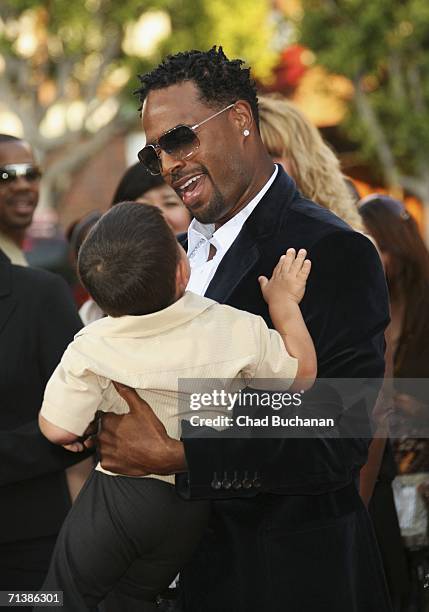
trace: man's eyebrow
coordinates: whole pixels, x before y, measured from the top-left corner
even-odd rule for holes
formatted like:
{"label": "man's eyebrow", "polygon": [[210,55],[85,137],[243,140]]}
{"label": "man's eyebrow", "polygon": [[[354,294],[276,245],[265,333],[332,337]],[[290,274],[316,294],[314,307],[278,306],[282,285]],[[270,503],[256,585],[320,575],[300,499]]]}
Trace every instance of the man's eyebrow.
{"label": "man's eyebrow", "polygon": [[169,130],[174,128],[170,128],[162,132],[161,133],[158,137],[158,138],[152,139],[150,140],[146,139],[146,145],[155,145],[153,144],[158,143],[159,137],[160,139],[167,131],[171,131]]}
{"label": "man's eyebrow", "polygon": [[195,125],[191,123],[179,122],[181,123],[177,123],[173,126],[165,130],[160,134],[158,138],[150,140],[146,140],[146,145],[154,145],[154,143],[158,143],[159,139],[164,135],[174,129],[180,126],[186,126],[191,127],[189,126]]}

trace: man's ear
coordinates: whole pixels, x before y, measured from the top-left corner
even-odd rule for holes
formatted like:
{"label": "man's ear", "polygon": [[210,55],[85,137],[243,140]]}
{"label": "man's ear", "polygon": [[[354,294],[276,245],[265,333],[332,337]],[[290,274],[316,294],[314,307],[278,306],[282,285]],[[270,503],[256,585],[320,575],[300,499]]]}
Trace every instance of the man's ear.
{"label": "man's ear", "polygon": [[250,132],[254,124],[252,111],[250,105],[247,101],[243,100],[238,100],[235,104],[233,109],[232,118],[237,127],[242,134],[246,129]]}

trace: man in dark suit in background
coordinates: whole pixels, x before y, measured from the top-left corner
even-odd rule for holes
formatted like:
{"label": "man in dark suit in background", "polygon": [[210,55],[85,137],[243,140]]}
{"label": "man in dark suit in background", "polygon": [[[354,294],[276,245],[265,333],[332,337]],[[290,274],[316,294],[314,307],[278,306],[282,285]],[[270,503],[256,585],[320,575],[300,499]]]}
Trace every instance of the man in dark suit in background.
{"label": "man in dark suit in background", "polygon": [[[43,582],[57,534],[71,504],[64,470],[84,458],[52,445],[40,433],[37,421],[45,386],[68,344],[82,325],[66,283],[60,277],[48,272],[12,264],[9,258],[0,249],[0,590],[37,590]],[[31,171],[33,157],[27,145],[20,140],[3,138],[0,142],[0,166],[7,169],[0,173],[0,206],[4,225],[26,226],[26,217],[31,216],[37,201],[38,188],[26,173]],[[25,185],[28,178],[30,186]]]}
{"label": "man in dark suit in background", "polygon": [[14,265],[28,265],[22,249],[26,231],[32,222],[34,212],[38,203],[41,172],[35,161],[34,154],[30,145],[21,139],[7,134],[0,134],[0,248],[9,258]]}
{"label": "man in dark suit in background", "polygon": [[[307,249],[313,267],[301,308],[317,349],[319,378],[382,378],[384,370],[384,330],[389,320],[386,288],[380,261],[372,244],[328,211],[303,198],[291,178],[273,163],[259,138],[257,96],[248,71],[239,60],[229,61],[220,49],[207,52],[192,51],[171,57],[141,80],[142,117],[148,145],[138,155],[152,172],[159,171],[176,190],[194,217],[188,233],[188,253],[192,270],[189,289],[224,303],[258,314],[273,327],[257,279],[270,275],[280,255],[290,247]],[[130,475],[177,473],[177,492],[190,499],[213,499],[212,525],[190,565],[181,573],[185,612],[379,612],[390,610],[381,564],[368,516],[358,494],[355,480],[367,454],[367,442],[359,439],[279,439],[257,440],[220,438],[171,440],[148,406],[132,390],[122,389],[121,394],[135,410],[128,416],[105,415],[100,441],[103,468]]]}

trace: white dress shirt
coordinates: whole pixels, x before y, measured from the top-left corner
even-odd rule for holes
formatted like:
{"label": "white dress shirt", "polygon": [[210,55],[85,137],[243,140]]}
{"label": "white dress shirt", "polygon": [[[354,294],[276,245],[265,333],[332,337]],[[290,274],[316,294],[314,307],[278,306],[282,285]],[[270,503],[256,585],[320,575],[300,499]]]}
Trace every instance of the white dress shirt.
{"label": "white dress shirt", "polygon": [[[268,181],[251,201],[233,217],[215,231],[215,224],[202,224],[194,218],[188,229],[188,257],[191,268],[191,275],[187,286],[188,290],[200,295],[204,295],[221,261],[237,237],[246,221],[274,181],[278,172],[278,168],[276,164],[274,171]],[[213,258],[208,261],[210,243],[217,249]]]}

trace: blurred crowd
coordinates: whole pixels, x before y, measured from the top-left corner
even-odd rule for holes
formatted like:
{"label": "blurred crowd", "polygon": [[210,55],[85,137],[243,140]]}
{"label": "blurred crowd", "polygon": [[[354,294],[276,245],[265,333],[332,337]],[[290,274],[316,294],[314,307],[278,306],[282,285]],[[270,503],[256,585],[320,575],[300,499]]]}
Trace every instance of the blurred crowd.
{"label": "blurred crowd", "polygon": [[[71,504],[94,464],[90,452],[76,456],[60,448],[55,448],[38,436],[36,421],[46,383],[78,328],[105,315],[78,282],[72,287],[73,301],[64,281],[50,272],[29,268],[22,246],[38,200],[40,182],[43,178],[29,143],[9,135],[0,135],[0,335],[1,372],[0,394],[3,407],[0,413],[1,463],[0,589],[37,590],[43,581],[56,535]],[[259,97],[260,132],[269,154],[295,181],[303,196],[330,210],[374,243],[382,260],[390,296],[391,321],[386,333],[386,377],[395,380],[392,411],[405,417],[420,415],[423,421],[429,414],[429,399],[401,386],[400,379],[429,379],[429,254],[416,222],[402,202],[387,195],[374,194],[361,199],[352,182],[342,174],[339,160],[317,130],[291,102],[276,95]],[[426,583],[429,579],[429,545],[426,501],[429,497],[429,441],[416,430],[413,436],[393,437],[387,428],[371,443],[368,463],[361,471],[359,487],[374,524],[391,598],[395,611],[410,612],[427,609]],[[182,200],[160,175],[151,175],[139,161],[125,171],[109,206],[131,200],[138,206],[153,205],[160,209],[174,233],[187,232],[191,217]],[[71,262],[76,267],[79,250],[88,233],[101,217],[101,212],[93,211],[67,228]],[[16,482],[10,481],[6,465],[11,463],[21,476]],[[13,450],[21,440],[26,443],[20,457]],[[31,516],[25,516],[25,509],[31,505]]]}

